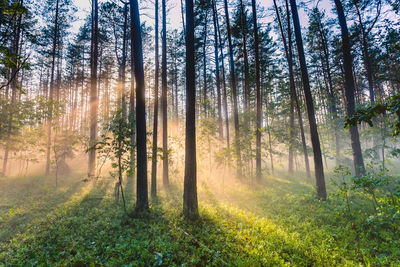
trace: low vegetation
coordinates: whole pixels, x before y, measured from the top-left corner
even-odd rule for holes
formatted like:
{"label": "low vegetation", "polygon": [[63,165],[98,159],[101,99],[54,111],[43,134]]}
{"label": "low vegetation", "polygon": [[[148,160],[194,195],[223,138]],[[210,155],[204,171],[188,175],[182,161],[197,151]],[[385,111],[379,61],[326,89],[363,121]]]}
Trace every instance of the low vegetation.
{"label": "low vegetation", "polygon": [[399,227],[399,191],[393,192],[392,196],[397,206],[393,206],[380,186],[376,186],[376,206],[372,205],[371,193],[349,184],[348,190],[343,189],[343,179],[351,179],[342,167],[331,177],[335,185],[330,186],[338,194],[331,194],[327,201],[316,200],[314,188],[307,181],[295,181],[282,174],[265,179],[262,185],[256,186],[235,181],[211,189],[205,181],[199,185],[199,205],[201,219],[195,222],[187,222],[182,215],[182,188],[171,185],[170,189],[162,193],[157,200],[152,202],[150,212],[141,214],[134,213],[134,187],[130,180],[126,185],[128,214],[123,213],[122,203],[117,203],[112,190],[111,179],[103,178],[94,182],[83,182],[78,174],[61,178],[57,190],[47,177],[14,178],[1,181],[1,237],[0,261],[6,266],[33,266],[56,265],[80,266],[84,265],[129,266],[224,266],[228,265],[249,266],[301,266],[368,265],[375,266],[400,264]]}

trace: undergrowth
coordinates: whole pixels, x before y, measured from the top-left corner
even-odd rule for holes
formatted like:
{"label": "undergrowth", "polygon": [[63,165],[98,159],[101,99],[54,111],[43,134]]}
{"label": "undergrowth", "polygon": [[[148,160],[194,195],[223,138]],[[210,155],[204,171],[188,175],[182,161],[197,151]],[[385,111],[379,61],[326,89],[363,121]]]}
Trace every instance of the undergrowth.
{"label": "undergrowth", "polygon": [[[7,266],[207,266],[313,266],[400,265],[400,247],[398,235],[382,229],[374,236],[367,233],[363,217],[358,212],[350,216],[343,212],[347,207],[333,195],[325,203],[315,199],[313,188],[306,183],[295,182],[289,179],[270,177],[261,185],[245,185],[240,183],[225,185],[224,191],[215,191],[202,182],[199,186],[201,220],[193,222],[185,221],[181,213],[182,188],[172,186],[168,191],[162,190],[158,199],[152,203],[150,213],[134,214],[132,182],[127,184],[128,216],[124,212],[120,203],[116,203],[110,180],[85,183],[76,178],[69,183],[56,189],[45,183],[38,177],[29,187],[29,193],[1,189],[3,210],[0,220],[1,226],[0,264]],[[369,209],[368,204],[361,199],[357,205],[357,209]]]}

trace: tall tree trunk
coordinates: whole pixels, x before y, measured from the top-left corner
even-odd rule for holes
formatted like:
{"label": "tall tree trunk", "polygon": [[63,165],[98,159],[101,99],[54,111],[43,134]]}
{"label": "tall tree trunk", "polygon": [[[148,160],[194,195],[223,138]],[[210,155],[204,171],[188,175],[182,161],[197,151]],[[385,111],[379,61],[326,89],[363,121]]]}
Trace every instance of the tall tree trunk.
{"label": "tall tree trunk", "polygon": [[240,24],[242,35],[243,58],[244,62],[244,77],[245,75],[244,82],[244,107],[247,113],[249,111],[250,105],[249,100],[250,96],[249,71],[249,63],[247,49],[247,38],[246,34],[247,34],[246,30],[247,28],[245,24],[246,23],[245,18],[245,13],[243,2],[243,0],[240,0]]}
{"label": "tall tree trunk", "polygon": [[[270,125],[272,122],[270,123],[268,113],[266,116],[266,125],[268,136],[269,149],[270,161],[271,174],[274,175],[274,166],[273,155],[272,142],[272,138],[270,128],[271,128]],[[265,103],[266,111],[268,111],[268,103],[269,99],[268,94],[269,93],[265,92]]]}
{"label": "tall tree trunk", "polygon": [[[90,130],[89,143],[91,148],[95,145],[97,136],[97,115],[98,111],[97,78],[98,56],[98,37],[99,33],[98,24],[98,0],[93,0],[92,4],[93,12],[92,22],[93,26],[92,37],[91,65],[91,76],[90,99]],[[96,159],[96,149],[89,149],[88,176],[90,177],[95,177]]]}
{"label": "tall tree trunk", "polygon": [[123,35],[122,42],[123,40],[122,52],[122,56],[120,70],[120,79],[121,100],[122,118],[125,119],[127,118],[126,96],[125,84],[126,82],[126,70],[127,48],[127,40],[128,8],[128,4],[126,1],[124,4],[124,22]]}
{"label": "tall tree trunk", "polygon": [[49,116],[47,128],[47,136],[48,140],[47,140],[46,163],[45,174],[47,175],[51,174],[50,173],[51,156],[50,158],[51,151],[51,143],[52,121],[53,110],[54,90],[54,78],[56,54],[58,31],[59,26],[58,22],[59,12],[59,0],[57,0],[56,4],[54,28],[53,42],[52,53],[51,76],[50,80],[49,101],[50,99],[49,110]]}
{"label": "tall tree trunk", "polygon": [[332,77],[332,71],[330,65],[329,57],[330,57],[328,42],[327,38],[323,30],[320,14],[318,12],[318,29],[321,39],[323,51],[323,57],[321,58],[322,62],[325,62],[326,75],[328,92],[328,96],[329,108],[332,116],[333,122],[333,126],[336,155],[336,164],[338,164],[340,151],[340,147],[338,131],[336,125],[338,118],[337,110],[337,106],[336,102],[337,102],[333,86]]}
{"label": "tall tree trunk", "polygon": [[[13,77],[11,81],[11,99],[10,108],[8,116],[8,122],[6,140],[6,145],[4,154],[3,165],[2,173],[0,175],[6,175],[8,159],[9,154],[10,146],[13,124],[13,115],[15,111],[15,104],[17,95],[18,85],[18,65],[11,70],[7,70],[9,74],[11,71],[11,77]],[[12,44],[12,50],[15,55],[21,54],[20,51],[22,48],[22,43],[20,49],[21,29],[22,18],[22,14],[19,14],[15,19],[14,30],[13,35],[14,33]],[[23,5],[23,1],[21,1],[20,5]],[[15,59],[14,60],[15,62],[19,62]],[[8,97],[8,91],[7,93],[7,99]],[[7,88],[8,90],[8,85]]]}
{"label": "tall tree trunk", "polygon": [[195,75],[195,49],[194,45],[195,41],[194,36],[195,25],[194,23],[193,0],[186,0],[186,80],[186,120],[185,155],[185,168],[184,183],[183,206],[183,212],[186,218],[193,219],[198,218],[197,181],[196,147],[196,130],[195,121],[196,117],[195,110],[196,98]]}
{"label": "tall tree trunk", "polygon": [[290,91],[291,97],[293,99],[298,117],[298,120],[300,129],[302,144],[303,152],[305,163],[307,177],[311,178],[308,156],[307,148],[304,130],[304,126],[302,116],[300,105],[297,93],[295,81],[294,76],[293,64],[292,45],[291,25],[290,20],[290,14],[288,0],[285,1],[286,7],[287,23],[288,41],[288,45],[287,43],[283,29],[282,23],[280,17],[279,11],[275,0],[274,5],[277,16],[278,21],[283,42],[285,50],[285,54],[288,65],[289,71]]}
{"label": "tall tree trunk", "polygon": [[295,34],[300,66],[301,70],[301,74],[303,85],[309,122],[310,129],[311,139],[314,155],[314,163],[316,180],[317,192],[319,198],[325,200],[326,198],[326,191],[324,175],[322,157],[320,142],[315,117],[314,105],[309,82],[309,78],[307,68],[304,52],[303,41],[302,42],[301,30],[297,8],[295,0],[290,0],[291,7]]}
{"label": "tall tree trunk", "polygon": [[[347,116],[351,117],[354,113],[355,109],[354,90],[354,79],[352,69],[353,65],[351,53],[351,47],[346,20],[344,13],[342,4],[340,0],[335,0],[335,4],[338,16],[340,26],[341,30],[342,44],[343,56],[343,61],[345,76],[345,86],[346,102]],[[351,145],[352,147],[355,172],[357,176],[365,174],[365,170],[361,147],[360,143],[358,130],[357,126],[351,126],[349,130],[350,130]]]}
{"label": "tall tree trunk", "polygon": [[136,210],[148,210],[148,195],[147,172],[146,124],[145,95],[145,86],[143,62],[142,41],[139,9],[137,0],[130,0],[131,22],[131,46],[132,44],[131,53],[133,54],[132,69],[132,74],[135,78],[136,84],[136,114],[137,158],[137,193]]}
{"label": "tall tree trunk", "polygon": [[204,116],[206,117],[208,116],[207,112],[208,108],[208,100],[207,93],[208,95],[207,88],[207,65],[206,51],[207,45],[206,47],[207,41],[207,36],[208,16],[208,8],[206,8],[205,18],[204,23],[204,30],[203,49],[203,98]]}
{"label": "tall tree trunk", "polygon": [[184,37],[186,38],[186,29],[184,17],[184,11],[183,0],[180,0],[181,15],[183,30]]}
{"label": "tall tree trunk", "polygon": [[[230,142],[229,117],[228,113],[227,94],[226,81],[225,70],[225,66],[224,64],[225,58],[223,50],[223,44],[220,30],[218,14],[216,16],[216,23],[218,34],[220,53],[221,59],[222,73],[223,93],[223,104],[225,121],[226,133],[227,148],[230,148]],[[217,12],[217,8],[216,1],[214,1],[214,7]]]}
{"label": "tall tree trunk", "polygon": [[151,194],[152,198],[156,198],[157,192],[157,161],[158,139],[157,141],[158,135],[158,97],[159,75],[159,32],[158,34],[159,26],[159,1],[157,0],[155,2],[155,74],[154,97],[154,109],[153,132],[153,138],[152,157],[151,190]]}
{"label": "tall tree trunk", "polygon": [[223,135],[222,114],[221,92],[220,68],[219,63],[218,42],[217,18],[217,12],[215,4],[215,0],[213,0],[212,3],[213,16],[214,34],[214,51],[216,70],[216,77],[217,97],[217,101],[218,119],[219,133],[219,137],[222,141]]}
{"label": "tall tree trunk", "polygon": [[295,131],[294,130],[294,97],[292,91],[290,91],[290,107],[289,126],[289,150],[288,169],[289,173],[293,173],[293,169],[294,151]]}
{"label": "tall tree trunk", "polygon": [[240,177],[242,176],[242,172],[241,151],[240,142],[239,123],[238,110],[237,95],[236,80],[235,67],[233,55],[233,47],[232,43],[230,23],[227,0],[224,0],[224,5],[226,21],[229,49],[230,69],[231,75],[231,85],[233,101],[233,114],[234,118],[235,138],[235,143],[237,163],[237,176]]}
{"label": "tall tree trunk", "polygon": [[168,160],[169,156],[168,151],[168,130],[167,125],[168,121],[167,106],[167,53],[166,37],[166,0],[162,0],[162,94],[161,98],[162,114],[162,124],[163,146],[163,186],[168,188],[169,184],[169,180],[168,173],[169,164]]}
{"label": "tall tree trunk", "polygon": [[373,74],[371,60],[368,48],[367,38],[367,34],[366,30],[362,21],[361,14],[357,4],[356,1],[353,0],[354,6],[355,6],[360,26],[361,31],[362,43],[362,49],[365,68],[367,76],[368,86],[369,91],[370,95],[370,99],[371,105],[375,104],[374,82],[373,78]]}
{"label": "tall tree trunk", "polygon": [[256,8],[256,1],[252,0],[253,25],[254,31],[254,40],[255,62],[255,67],[256,89],[256,176],[259,181],[261,178],[261,130],[262,126],[261,124],[262,120],[261,115],[262,117],[261,110],[261,98],[260,77],[259,54],[259,49],[258,28]]}

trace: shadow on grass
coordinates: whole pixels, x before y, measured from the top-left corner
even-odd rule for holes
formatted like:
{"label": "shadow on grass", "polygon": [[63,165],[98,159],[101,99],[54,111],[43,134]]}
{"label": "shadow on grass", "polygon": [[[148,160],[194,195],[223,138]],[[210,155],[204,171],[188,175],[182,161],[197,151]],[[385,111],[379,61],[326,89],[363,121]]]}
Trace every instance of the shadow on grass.
{"label": "shadow on grass", "polygon": [[[218,225],[204,219],[190,224],[180,216],[180,203],[175,201],[179,196],[169,198],[165,204],[163,196],[151,208],[150,212],[143,216],[127,217],[124,213],[122,207],[116,203],[112,193],[111,182],[98,181],[84,197],[73,202],[68,206],[58,210],[50,217],[44,219],[23,236],[18,236],[9,243],[0,247],[0,262],[4,262],[9,265],[52,265],[84,266],[92,264],[99,265],[121,266],[125,264],[136,266],[168,265],[183,264],[191,266],[222,266],[217,249],[222,249],[227,244],[219,242],[217,248],[213,242],[208,244],[202,235],[209,231],[218,229]],[[174,189],[170,187],[169,194],[180,195]]]}
{"label": "shadow on grass", "polygon": [[1,185],[1,196],[2,194],[1,204],[4,205],[3,211],[0,216],[0,223],[1,227],[0,236],[0,241],[6,242],[16,234],[24,232],[32,221],[38,218],[46,216],[55,210],[61,205],[70,199],[73,195],[78,193],[82,187],[83,183],[79,179],[75,179],[62,182],[57,189],[52,185],[48,185],[53,182],[47,177],[39,177],[15,178],[9,180]]}

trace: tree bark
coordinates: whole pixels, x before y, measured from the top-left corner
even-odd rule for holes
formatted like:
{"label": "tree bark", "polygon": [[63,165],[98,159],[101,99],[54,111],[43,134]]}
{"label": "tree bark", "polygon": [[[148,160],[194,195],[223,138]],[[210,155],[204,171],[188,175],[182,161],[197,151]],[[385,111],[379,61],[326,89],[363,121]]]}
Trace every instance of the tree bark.
{"label": "tree bark", "polygon": [[154,104],[153,137],[152,157],[151,190],[151,194],[152,198],[156,198],[157,194],[157,154],[158,146],[157,142],[158,136],[158,97],[159,75],[159,32],[158,34],[159,26],[159,16],[158,12],[159,6],[159,1],[155,0],[155,74],[154,97]]}
{"label": "tree bark", "polygon": [[262,119],[261,108],[261,98],[260,77],[259,54],[259,49],[258,28],[256,8],[256,1],[252,0],[253,25],[254,31],[254,41],[255,63],[255,67],[256,89],[256,174],[257,180],[261,181],[261,130],[262,126],[261,123]]}
{"label": "tree bark", "polygon": [[[225,121],[226,133],[227,148],[229,149],[230,147],[230,138],[229,119],[228,109],[227,98],[226,77],[225,74],[225,66],[224,64],[225,58],[223,50],[223,44],[219,25],[218,13],[216,17],[216,22],[218,33],[219,45],[222,67],[222,73],[223,93],[223,100]],[[215,0],[214,3],[215,9],[217,12],[217,6]]]}
{"label": "tree bark", "polygon": [[194,23],[193,0],[186,0],[186,78],[186,124],[185,157],[184,193],[183,196],[183,212],[185,217],[189,219],[194,219],[198,218],[197,181],[196,147],[196,130],[195,121],[196,117],[195,110],[196,101],[195,74],[195,49],[194,45],[195,41],[194,36],[195,25]]}
{"label": "tree bark", "polygon": [[288,45],[283,30],[283,29],[278,8],[274,0],[274,5],[277,16],[278,21],[283,42],[284,46],[286,59],[288,64],[289,71],[290,91],[291,97],[293,99],[298,117],[298,120],[300,129],[302,144],[304,158],[307,177],[311,178],[308,156],[306,141],[305,137],[303,120],[299,101],[298,97],[295,83],[293,66],[292,45],[291,25],[290,20],[290,14],[288,0],[285,1],[286,6],[288,39]]}
{"label": "tree bark", "polygon": [[54,90],[54,75],[55,67],[56,53],[58,30],[59,4],[59,0],[57,0],[56,5],[56,10],[54,26],[53,44],[52,51],[52,55],[51,76],[50,80],[49,99],[50,100],[49,107],[49,116],[47,128],[47,136],[48,140],[47,141],[46,160],[46,164],[45,173],[47,177],[50,173],[51,157],[50,158],[51,150],[51,143],[52,121],[53,110]]}
{"label": "tree bark", "polygon": [[245,78],[244,83],[244,105],[246,112],[248,112],[250,107],[249,98],[250,98],[249,71],[249,63],[247,49],[247,44],[245,18],[243,0],[240,0],[240,25],[242,33],[242,44],[243,50],[244,70],[244,74]]}
{"label": "tree bark", "polygon": [[223,135],[222,114],[221,92],[220,70],[219,61],[218,44],[218,40],[217,19],[217,13],[215,4],[215,0],[213,0],[212,3],[213,14],[214,36],[214,51],[216,70],[216,76],[217,98],[217,104],[218,116],[219,136],[222,141]]}
{"label": "tree bark", "polygon": [[136,0],[130,0],[131,22],[131,46],[132,44],[131,52],[133,57],[131,70],[136,82],[136,121],[137,165],[137,193],[136,210],[148,210],[148,194],[147,171],[147,149],[146,144],[147,140],[146,131],[146,118],[145,95],[145,84],[143,62],[142,40],[140,19],[138,1]]}
{"label": "tree bark", "polygon": [[204,30],[203,49],[203,100],[204,116],[207,117],[208,115],[208,104],[209,106],[208,100],[207,93],[208,95],[207,88],[207,64],[206,51],[207,45],[206,47],[207,41],[207,36],[208,16],[208,8],[206,8],[205,15],[204,26]]}
{"label": "tree bark", "polygon": [[[98,24],[98,0],[93,0],[92,6],[93,10],[93,18],[92,22],[93,26],[92,35],[91,65],[91,76],[90,99],[90,130],[89,143],[91,148],[95,145],[97,136],[97,123],[98,103],[97,80],[98,54],[98,37],[99,33]],[[96,159],[96,149],[91,149],[89,150],[88,173],[88,177],[95,177]]]}
{"label": "tree bark", "polygon": [[[353,65],[351,53],[351,47],[346,20],[344,13],[342,4],[340,0],[334,0],[335,3],[341,30],[343,57],[344,72],[345,76],[345,86],[346,102],[347,116],[351,117],[355,111],[354,88],[354,79],[352,69]],[[356,175],[359,176],[365,174],[365,170],[361,147],[360,143],[358,130],[357,126],[351,126],[349,130],[350,132],[351,143],[355,170]]]}
{"label": "tree bark", "polygon": [[224,5],[226,21],[227,31],[229,50],[229,55],[231,78],[231,83],[233,102],[233,114],[234,118],[235,138],[235,143],[237,163],[237,176],[240,178],[242,175],[241,151],[240,142],[239,124],[237,96],[236,80],[235,67],[233,55],[233,47],[232,43],[230,23],[227,0],[224,0]]}
{"label": "tree bark", "polygon": [[320,199],[325,200],[327,195],[326,196],[326,191],[324,175],[322,157],[320,142],[315,117],[314,105],[309,82],[309,78],[307,68],[304,52],[303,42],[302,40],[300,23],[295,0],[290,0],[291,7],[295,34],[300,66],[301,70],[301,74],[306,103],[307,111],[309,122],[310,129],[311,139],[314,155],[314,162],[316,181],[317,190],[317,194]]}
{"label": "tree bark", "polygon": [[167,125],[168,121],[167,106],[167,62],[166,29],[166,0],[162,0],[162,94],[161,98],[162,114],[162,124],[163,146],[163,186],[168,188],[169,184],[168,170],[169,166],[168,157],[169,157],[168,152],[168,130]]}

